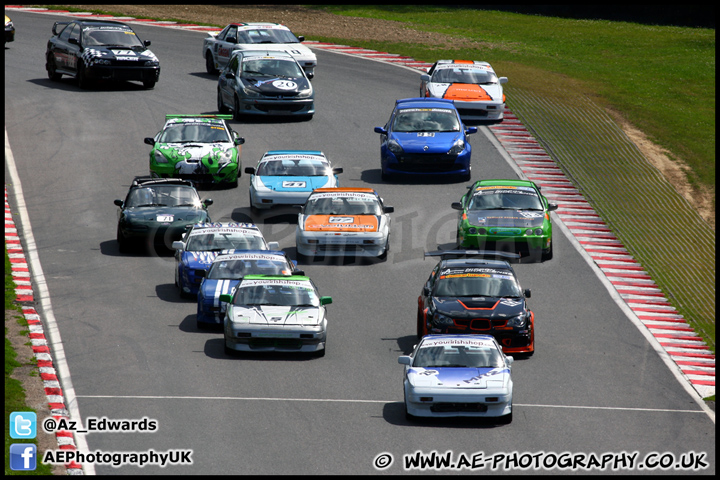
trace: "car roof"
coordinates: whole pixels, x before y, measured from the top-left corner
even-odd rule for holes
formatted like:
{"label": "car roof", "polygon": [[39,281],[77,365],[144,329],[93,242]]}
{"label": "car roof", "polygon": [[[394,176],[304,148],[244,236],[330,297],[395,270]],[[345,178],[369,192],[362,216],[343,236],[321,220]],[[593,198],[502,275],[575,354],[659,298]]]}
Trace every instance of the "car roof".
{"label": "car roof", "polygon": [[515,186],[538,187],[534,182],[528,180],[510,179],[484,179],[476,182],[472,187],[488,186],[486,187],[495,186]]}
{"label": "car roof", "polygon": [[231,55],[241,55],[244,57],[249,57],[256,56],[272,58],[279,59],[287,59],[295,61],[294,57],[290,53],[283,51],[276,51],[268,50],[259,49],[255,50],[235,50]]}
{"label": "car roof", "polygon": [[495,338],[491,335],[483,334],[428,334],[423,337],[421,341],[432,340],[445,340],[452,341],[475,340],[492,340]]}
{"label": "car roof", "polygon": [[177,178],[170,178],[158,179],[150,177],[141,177],[133,180],[131,188],[140,187],[148,187],[160,185],[171,185],[184,186],[189,187],[195,189],[194,184],[189,180],[185,180]]}
{"label": "car roof", "polygon": [[194,230],[200,230],[214,228],[242,228],[259,230],[256,224],[250,223],[234,223],[211,222],[207,223],[202,223],[194,224],[192,228]]}
{"label": "car roof", "polygon": [[247,257],[253,255],[262,255],[266,256],[269,255],[289,260],[286,253],[284,251],[272,250],[243,250],[242,252],[219,254],[213,261],[213,263],[220,261],[236,259],[235,257]]}
{"label": "car roof", "polygon": [[396,99],[396,109],[407,108],[446,108],[454,110],[456,109],[453,101],[448,99],[427,97],[415,97],[417,98]]}
{"label": "car roof", "polygon": [[263,158],[267,156],[280,155],[307,155],[320,156],[325,157],[325,155],[322,151],[314,150],[272,150],[266,152],[263,156]]}
{"label": "car roof", "polygon": [[322,193],[335,192],[342,193],[347,192],[368,193],[372,193],[377,195],[377,193],[373,188],[357,187],[337,187],[335,188],[318,188],[312,191],[314,192]]}
{"label": "car roof", "polygon": [[456,268],[463,267],[485,267],[513,270],[512,266],[505,260],[484,259],[478,258],[455,258],[453,259],[444,259],[440,261],[441,267],[452,267]]}
{"label": "car roof", "polygon": [[306,276],[294,275],[290,277],[286,276],[270,275],[246,275],[243,279],[243,281],[250,280],[276,280],[284,282],[293,281],[306,281],[310,282],[310,278]]}
{"label": "car roof", "polygon": [[165,114],[166,124],[177,123],[193,123],[204,122],[211,123],[226,123],[223,121],[232,119],[232,115],[210,115],[198,114],[194,115],[190,114]]}
{"label": "car roof", "polygon": [[473,66],[483,67],[486,70],[488,66],[492,70],[491,66],[488,62],[484,61],[470,60],[456,60],[443,59],[436,62],[436,66],[456,65]]}
{"label": "car roof", "polygon": [[231,25],[247,27],[281,27],[288,28],[284,25],[279,23],[267,22],[236,22],[228,24]]}

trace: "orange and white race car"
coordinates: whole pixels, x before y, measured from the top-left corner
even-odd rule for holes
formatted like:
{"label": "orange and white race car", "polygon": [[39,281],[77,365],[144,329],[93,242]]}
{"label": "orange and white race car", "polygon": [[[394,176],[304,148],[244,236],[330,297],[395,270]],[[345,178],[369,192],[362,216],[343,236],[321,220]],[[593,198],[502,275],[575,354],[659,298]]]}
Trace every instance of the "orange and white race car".
{"label": "orange and white race car", "polygon": [[442,98],[453,100],[462,120],[476,120],[491,123],[502,123],[505,104],[505,98],[502,85],[508,82],[507,77],[498,77],[489,63],[478,61],[454,60],[439,60],[428,70],[428,74],[421,75],[420,97]]}
{"label": "orange and white race car", "polygon": [[373,188],[318,188],[309,196],[298,217],[298,225],[296,231],[296,243],[298,260],[312,256],[346,256],[386,258],[389,249],[390,213],[394,211],[393,206],[384,206],[382,200]]}

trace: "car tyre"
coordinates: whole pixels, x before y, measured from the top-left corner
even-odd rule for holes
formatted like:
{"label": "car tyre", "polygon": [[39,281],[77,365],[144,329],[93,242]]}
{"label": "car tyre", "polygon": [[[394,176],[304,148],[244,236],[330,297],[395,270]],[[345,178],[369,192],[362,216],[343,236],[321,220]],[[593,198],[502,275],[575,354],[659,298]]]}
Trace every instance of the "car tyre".
{"label": "car tyre", "polygon": [[512,410],[509,414],[498,417],[497,423],[503,425],[507,425],[511,423],[513,418],[513,415]]}
{"label": "car tyre", "polygon": [[542,251],[542,258],[541,256],[542,261],[552,260],[553,256],[553,245],[552,240],[550,246],[546,251]]}
{"label": "car tyre", "polygon": [[52,81],[58,81],[62,78],[62,74],[57,72],[57,68],[53,57],[48,55],[47,62],[47,66],[48,78]]}
{"label": "car tyre", "polygon": [[222,114],[228,114],[229,112],[229,108],[224,105],[220,88],[218,88],[217,93],[217,107],[218,111]]}
{"label": "car tyre", "polygon": [[213,58],[212,54],[209,50],[206,54],[206,70],[208,74],[214,75],[218,74],[218,70],[215,67]]}
{"label": "car tyre", "polygon": [[90,82],[86,75],[84,63],[81,62],[78,66],[77,77],[77,83],[79,88],[84,89],[88,89],[90,86]]}
{"label": "car tyre", "polygon": [[224,350],[225,355],[229,357],[235,357],[236,355],[236,351],[228,347],[226,342],[225,338],[223,338],[223,342]]}
{"label": "car tyre", "polygon": [[234,96],[233,111],[233,116],[236,121],[240,121],[242,116],[240,112],[241,110],[240,106],[240,102],[237,96],[237,95]]}
{"label": "car tyre", "polygon": [[380,262],[384,262],[387,260],[389,251],[390,250],[389,235],[388,237],[384,251],[382,254],[378,256],[378,260],[382,261]]}
{"label": "car tyre", "polygon": [[156,84],[156,80],[154,79],[143,80],[143,85],[145,89],[152,89],[154,88]]}
{"label": "car tyre", "polygon": [[427,334],[426,330],[426,326],[424,324],[422,312],[418,309],[417,318],[417,323],[416,332],[418,340],[420,339]]}
{"label": "car tyre", "polygon": [[119,252],[123,253],[127,253],[130,249],[129,240],[125,238],[125,237],[121,229],[118,225],[116,236],[118,247]]}

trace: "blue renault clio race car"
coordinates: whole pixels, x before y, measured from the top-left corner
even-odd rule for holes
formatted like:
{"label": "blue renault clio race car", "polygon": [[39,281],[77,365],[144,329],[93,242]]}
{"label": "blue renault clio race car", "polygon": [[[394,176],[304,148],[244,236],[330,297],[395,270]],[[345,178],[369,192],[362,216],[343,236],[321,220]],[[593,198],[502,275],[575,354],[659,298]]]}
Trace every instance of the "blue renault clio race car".
{"label": "blue renault clio race car", "polygon": [[276,275],[303,275],[304,272],[296,269],[297,262],[291,261],[283,251],[249,250],[236,253],[224,253],[217,256],[207,272],[198,272],[199,276],[203,277],[198,292],[197,314],[196,318],[198,329],[208,325],[222,325],[226,307],[226,303],[220,301],[220,294],[232,294],[234,289],[244,276],[253,274]]}
{"label": "blue renault clio race car", "polygon": [[466,136],[477,132],[477,127],[467,127],[463,124],[452,100],[429,98],[409,98],[396,101],[395,107],[387,123],[382,127],[375,127],[374,131],[380,135],[381,151],[381,172],[383,181],[396,174],[417,175],[450,175],[459,176],[465,181],[471,179],[471,146]]}
{"label": "blue renault clio race car", "polygon": [[205,272],[216,257],[221,253],[234,253],[247,250],[280,250],[277,242],[266,242],[257,225],[246,223],[205,223],[195,225],[183,236],[182,240],[173,242],[172,246],[175,250],[176,267],[175,272],[175,284],[179,288],[181,296],[191,298],[197,295],[200,284],[203,278],[198,272]]}

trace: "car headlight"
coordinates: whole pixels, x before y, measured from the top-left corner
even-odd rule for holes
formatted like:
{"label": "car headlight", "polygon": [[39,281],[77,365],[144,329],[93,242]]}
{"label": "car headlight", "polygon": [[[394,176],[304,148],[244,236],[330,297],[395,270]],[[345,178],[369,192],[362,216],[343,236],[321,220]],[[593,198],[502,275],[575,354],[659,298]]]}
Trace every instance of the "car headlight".
{"label": "car headlight", "polygon": [[164,164],[168,163],[168,159],[165,156],[160,150],[156,150],[154,153],[155,157],[155,162],[159,164]]}
{"label": "car headlight", "polygon": [[252,97],[256,98],[261,96],[259,92],[254,89],[250,87],[244,87],[242,88],[244,96],[248,97]]}
{"label": "car headlight", "polygon": [[233,152],[230,148],[218,154],[218,161],[221,162],[230,162],[233,158]]}
{"label": "car headlight", "polygon": [[155,60],[147,60],[149,61],[145,61],[144,66],[152,67],[157,66],[159,66],[159,61]]}
{"label": "car headlight", "polygon": [[525,322],[525,316],[526,315],[523,314],[513,317],[508,320],[507,325],[509,327],[520,327],[524,326]]}
{"label": "car headlight", "polygon": [[464,149],[465,147],[465,143],[463,139],[458,139],[451,148],[448,152],[449,155],[457,155],[461,153]]}
{"label": "car headlight", "polygon": [[403,149],[400,145],[396,140],[389,140],[388,143],[388,148],[392,153],[397,154],[403,153]]}
{"label": "car headlight", "polygon": [[246,324],[250,323],[250,317],[248,316],[236,316],[232,318],[231,317],[231,322],[238,325],[242,324]]}
{"label": "car headlight", "polygon": [[432,323],[437,326],[442,327],[449,327],[454,325],[454,321],[449,317],[443,314],[435,313],[432,318]]}
{"label": "car headlight", "polygon": [[311,97],[313,92],[311,88],[309,88],[300,91],[297,96],[297,98],[307,98]]}

